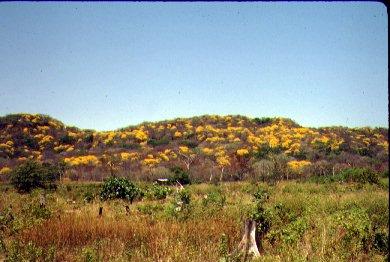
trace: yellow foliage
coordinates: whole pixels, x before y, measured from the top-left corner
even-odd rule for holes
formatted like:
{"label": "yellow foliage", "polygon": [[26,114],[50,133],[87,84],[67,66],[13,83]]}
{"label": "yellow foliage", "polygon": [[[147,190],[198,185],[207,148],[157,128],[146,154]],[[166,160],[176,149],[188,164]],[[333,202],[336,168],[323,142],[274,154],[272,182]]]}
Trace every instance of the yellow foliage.
{"label": "yellow foliage", "polygon": [[212,137],[210,137],[205,140],[206,142],[215,143],[220,142],[225,140],[226,139],[216,136]]}
{"label": "yellow foliage", "polygon": [[11,173],[12,169],[11,171],[11,168],[7,167],[4,167],[0,169],[0,175],[6,175],[10,173]]}
{"label": "yellow foliage", "polygon": [[216,161],[217,163],[220,167],[230,166],[230,164],[229,157],[225,155],[223,156],[221,156],[217,157]]}
{"label": "yellow foliage", "polygon": [[311,162],[309,161],[304,160],[300,161],[294,160],[288,162],[288,167],[294,172],[298,173],[302,172],[303,168],[307,167],[307,166],[311,165]]}
{"label": "yellow foliage", "polygon": [[88,155],[84,156],[64,158],[64,162],[72,166],[88,165],[95,166],[99,165],[99,161],[97,157],[94,155]]}
{"label": "yellow foliage", "polygon": [[44,136],[39,142],[40,145],[45,145],[49,144],[54,141],[54,138],[52,136],[48,135]]}
{"label": "yellow foliage", "polygon": [[142,162],[143,165],[150,166],[150,167],[158,164],[161,162],[161,159],[157,158],[154,158],[153,155],[148,155],[147,158],[145,158]]}
{"label": "yellow foliage", "polygon": [[129,152],[123,152],[119,154],[121,155],[120,156],[123,161],[127,161],[129,160],[133,161],[138,159],[139,158],[139,154],[135,152],[127,153]]}
{"label": "yellow foliage", "polygon": [[237,155],[242,156],[250,154],[249,153],[249,151],[248,150],[243,148],[244,149],[239,149],[236,151]]}
{"label": "yellow foliage", "polygon": [[204,127],[200,126],[198,126],[195,131],[197,132],[195,133],[200,133],[204,132]]}
{"label": "yellow foliage", "polygon": [[175,139],[176,138],[178,138],[182,137],[182,133],[178,131],[177,130],[174,134]]}
{"label": "yellow foliage", "polygon": [[202,152],[206,155],[212,155],[213,151],[214,150],[206,147],[202,149]]}
{"label": "yellow foliage", "polygon": [[185,154],[189,153],[189,148],[185,146],[179,146],[179,148],[180,152]]}
{"label": "yellow foliage", "polygon": [[161,152],[160,151],[159,156],[160,158],[165,161],[169,161],[169,158],[165,153]]}
{"label": "yellow foliage", "polygon": [[145,132],[141,130],[136,129],[131,132],[131,133],[137,140],[142,141],[146,141],[148,138],[148,134]]}

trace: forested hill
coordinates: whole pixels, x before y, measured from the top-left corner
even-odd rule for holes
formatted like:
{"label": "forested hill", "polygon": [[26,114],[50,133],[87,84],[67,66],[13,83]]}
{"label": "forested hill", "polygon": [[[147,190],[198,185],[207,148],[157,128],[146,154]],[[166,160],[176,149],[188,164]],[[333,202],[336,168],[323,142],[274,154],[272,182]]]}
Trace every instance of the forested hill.
{"label": "forested hill", "polygon": [[368,167],[380,171],[388,168],[388,128],[349,128],[343,127],[311,128],[303,127],[288,118],[250,118],[243,116],[225,116],[209,115],[156,122],[147,122],[113,131],[101,132],[66,126],[61,122],[46,115],[15,114],[0,117],[0,173],[5,174],[17,165],[28,159],[34,159],[45,162],[54,162],[63,161],[75,172],[94,175],[106,172],[109,164],[111,172],[126,173],[132,172],[142,175],[154,170],[179,166],[194,174],[209,173],[215,170],[232,175],[250,173],[255,163],[276,156],[288,163],[291,170],[301,173],[303,167],[356,166]]}

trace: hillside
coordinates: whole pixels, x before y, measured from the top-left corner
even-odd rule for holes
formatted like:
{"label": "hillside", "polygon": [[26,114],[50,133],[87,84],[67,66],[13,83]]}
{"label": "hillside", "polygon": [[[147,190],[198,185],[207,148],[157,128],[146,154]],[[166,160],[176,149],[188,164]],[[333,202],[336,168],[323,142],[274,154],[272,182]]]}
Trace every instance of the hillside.
{"label": "hillside", "polygon": [[277,157],[287,163],[291,174],[298,176],[308,172],[322,174],[348,166],[369,167],[380,172],[388,170],[388,128],[350,128],[342,127],[312,128],[302,127],[290,119],[280,118],[249,118],[242,116],[221,116],[209,115],[150,123],[146,122],[138,125],[107,132],[99,132],[92,130],[84,130],[73,127],[66,126],[61,122],[46,115],[14,114],[0,117],[0,173],[5,174],[17,165],[28,159],[57,162],[62,161],[67,164],[69,177],[73,179],[99,179],[111,173],[134,176],[139,178],[164,175],[167,169],[174,166],[180,166],[198,179],[205,180],[216,174],[232,179],[240,179],[255,171],[257,162],[264,163]]}

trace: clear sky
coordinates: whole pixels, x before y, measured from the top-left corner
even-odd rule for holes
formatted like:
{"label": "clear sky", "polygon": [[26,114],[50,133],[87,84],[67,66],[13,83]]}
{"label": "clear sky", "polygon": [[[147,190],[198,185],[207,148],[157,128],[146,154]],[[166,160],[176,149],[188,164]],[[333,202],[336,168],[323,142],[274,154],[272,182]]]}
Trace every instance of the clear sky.
{"label": "clear sky", "polygon": [[332,125],[355,126],[388,126],[388,18],[385,5],[373,2],[352,2],[274,3],[267,2],[237,3],[142,3],[136,2],[96,3],[64,3],[4,2],[0,4],[0,115],[22,112],[48,114],[70,125],[101,130],[110,130],[145,121],[161,120],[207,114],[239,114],[251,117],[280,116],[292,118],[302,125],[315,127]]}

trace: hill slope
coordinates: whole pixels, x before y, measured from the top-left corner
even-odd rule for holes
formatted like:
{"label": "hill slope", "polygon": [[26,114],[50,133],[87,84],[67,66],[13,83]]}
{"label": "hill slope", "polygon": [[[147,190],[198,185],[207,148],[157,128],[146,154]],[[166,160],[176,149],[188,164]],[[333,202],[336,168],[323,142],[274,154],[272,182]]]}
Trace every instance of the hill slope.
{"label": "hill slope", "polygon": [[249,172],[254,162],[269,158],[270,155],[278,155],[286,158],[292,168],[319,163],[342,164],[352,166],[367,166],[381,171],[387,168],[388,160],[388,128],[347,128],[343,127],[315,128],[302,127],[290,119],[280,118],[249,118],[242,116],[219,116],[211,115],[141,124],[107,132],[99,132],[66,126],[57,120],[45,115],[14,114],[0,117],[0,171],[7,167],[11,168],[27,159],[35,159],[43,161],[64,161],[77,173],[88,173],[92,179],[97,174],[110,172],[150,174],[156,167],[170,167],[178,165],[195,173],[210,173],[213,169],[232,174]]}

